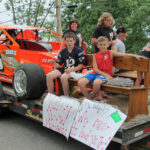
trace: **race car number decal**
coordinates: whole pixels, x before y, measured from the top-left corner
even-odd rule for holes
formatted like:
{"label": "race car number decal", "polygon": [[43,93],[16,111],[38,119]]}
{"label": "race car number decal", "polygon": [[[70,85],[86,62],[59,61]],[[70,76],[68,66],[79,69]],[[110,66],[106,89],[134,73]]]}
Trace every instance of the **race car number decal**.
{"label": "race car number decal", "polygon": [[7,49],[6,51],[6,55],[11,55],[16,56],[16,50],[11,50]]}

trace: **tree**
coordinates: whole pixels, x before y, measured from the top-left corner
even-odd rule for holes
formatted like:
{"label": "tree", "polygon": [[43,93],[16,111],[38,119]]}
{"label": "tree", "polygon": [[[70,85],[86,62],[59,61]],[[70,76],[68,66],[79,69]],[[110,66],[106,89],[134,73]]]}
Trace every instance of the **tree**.
{"label": "tree", "polygon": [[150,34],[150,24],[149,26],[150,20],[150,10],[149,8],[150,4],[149,0],[97,0],[68,0],[68,5],[70,5],[77,4],[77,8],[68,9],[66,8],[63,13],[63,29],[67,28],[69,20],[74,17],[78,19],[81,31],[85,41],[87,41],[90,46],[90,50],[91,48],[91,39],[93,32],[97,25],[98,19],[102,13],[103,12],[110,12],[113,16],[115,20],[115,28],[122,26],[126,27],[128,30],[128,35],[129,35],[126,41],[127,52],[134,53],[138,53],[141,48],[147,43],[149,32]]}
{"label": "tree", "polygon": [[[53,10],[52,12],[51,8],[55,1],[54,0],[52,1],[50,0],[49,8],[45,8],[46,1],[44,0],[38,0],[40,1],[34,0],[7,0],[5,4],[6,9],[11,11],[13,15],[13,22],[16,24],[24,24],[36,26],[43,27],[47,26],[49,22],[49,24],[51,24],[52,20],[51,22],[49,21],[48,20],[49,18],[47,16],[49,15],[47,14],[52,14],[53,16]],[[46,18],[48,18],[47,20],[46,19]],[[51,28],[53,27],[52,25]]]}

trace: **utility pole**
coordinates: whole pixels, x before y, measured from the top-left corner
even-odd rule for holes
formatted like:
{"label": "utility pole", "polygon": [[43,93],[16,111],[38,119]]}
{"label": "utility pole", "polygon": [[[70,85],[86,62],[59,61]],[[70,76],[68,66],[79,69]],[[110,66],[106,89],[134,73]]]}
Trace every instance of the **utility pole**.
{"label": "utility pole", "polygon": [[[56,0],[56,9],[57,23],[57,33],[61,34],[61,0]],[[61,41],[61,37],[59,36],[57,36],[57,41],[61,42],[59,41]]]}

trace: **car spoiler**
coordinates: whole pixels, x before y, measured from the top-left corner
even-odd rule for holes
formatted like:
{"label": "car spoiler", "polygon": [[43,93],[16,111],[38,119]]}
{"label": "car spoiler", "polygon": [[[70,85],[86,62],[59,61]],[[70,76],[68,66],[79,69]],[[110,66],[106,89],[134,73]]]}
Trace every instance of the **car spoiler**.
{"label": "car spoiler", "polygon": [[28,30],[26,29],[31,30],[44,30],[49,31],[49,32],[54,34],[58,36],[63,36],[61,34],[54,32],[48,29],[44,28],[37,27],[28,25],[18,25],[14,24],[12,25],[0,24],[0,29],[7,29],[5,30],[10,29],[15,29]]}

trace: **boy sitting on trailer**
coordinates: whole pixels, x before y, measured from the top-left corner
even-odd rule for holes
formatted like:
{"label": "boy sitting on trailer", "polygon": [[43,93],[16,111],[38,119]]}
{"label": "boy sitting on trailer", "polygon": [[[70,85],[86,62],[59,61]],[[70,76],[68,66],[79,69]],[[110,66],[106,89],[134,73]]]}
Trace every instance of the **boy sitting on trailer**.
{"label": "boy sitting on trailer", "polygon": [[85,62],[85,57],[82,49],[76,46],[75,45],[76,39],[75,41],[75,36],[73,32],[69,32],[65,34],[64,38],[66,46],[66,48],[65,48],[60,51],[56,62],[53,60],[51,60],[51,62],[55,68],[57,68],[56,70],[51,72],[48,74],[47,75],[47,82],[48,92],[50,93],[54,93],[54,79],[60,77],[61,82],[62,84],[64,95],[67,96],[69,95],[69,84],[68,79],[71,78],[70,73],[73,72],[80,72],[83,67],[83,63]]}

